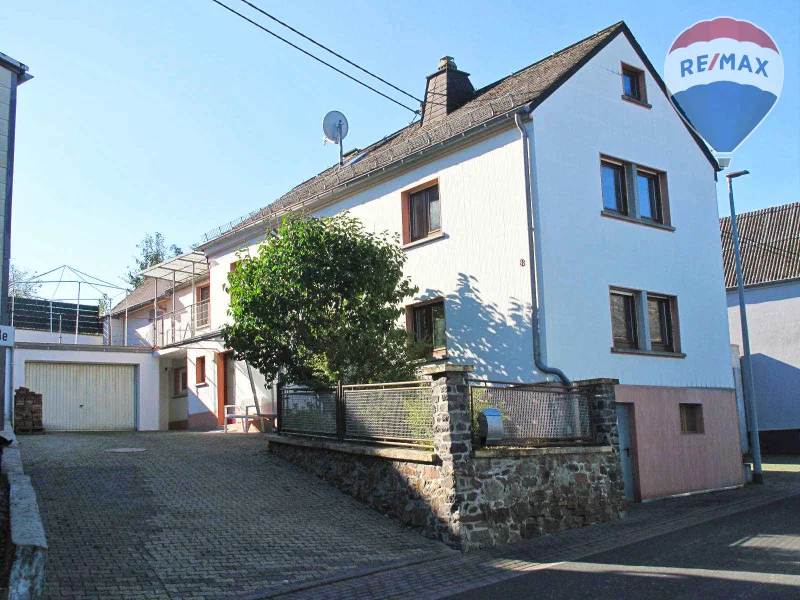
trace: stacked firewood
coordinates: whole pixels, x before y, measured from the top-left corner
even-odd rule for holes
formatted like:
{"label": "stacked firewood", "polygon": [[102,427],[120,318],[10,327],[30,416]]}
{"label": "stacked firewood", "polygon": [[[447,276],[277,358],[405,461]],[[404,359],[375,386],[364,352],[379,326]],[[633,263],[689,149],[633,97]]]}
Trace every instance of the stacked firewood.
{"label": "stacked firewood", "polygon": [[14,427],[15,433],[44,433],[42,411],[42,395],[32,391],[25,387],[21,387],[16,390],[14,400]]}

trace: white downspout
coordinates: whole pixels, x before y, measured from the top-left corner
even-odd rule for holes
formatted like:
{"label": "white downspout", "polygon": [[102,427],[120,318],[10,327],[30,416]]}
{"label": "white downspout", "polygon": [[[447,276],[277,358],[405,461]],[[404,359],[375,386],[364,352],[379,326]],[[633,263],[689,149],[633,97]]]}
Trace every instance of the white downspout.
{"label": "white downspout", "polygon": [[[528,227],[528,233],[529,260],[532,304],[531,320],[534,363],[539,371],[546,374],[556,375],[567,387],[572,386],[571,382],[560,369],[543,364],[541,357],[541,344],[539,318],[539,309],[540,305],[539,298],[537,276],[538,258],[536,252],[536,222],[534,218],[534,209],[531,188],[531,179],[529,153],[529,138],[528,133],[523,123],[522,123],[521,111],[514,114],[515,124],[520,131],[523,150],[523,166]],[[527,106],[522,109],[527,113],[531,111]]]}

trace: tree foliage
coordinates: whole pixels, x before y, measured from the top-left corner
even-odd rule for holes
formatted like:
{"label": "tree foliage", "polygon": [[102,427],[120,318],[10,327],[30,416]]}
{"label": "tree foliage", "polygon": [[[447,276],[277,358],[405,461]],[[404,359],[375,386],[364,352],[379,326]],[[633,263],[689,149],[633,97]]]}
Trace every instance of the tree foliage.
{"label": "tree foliage", "polygon": [[17,266],[11,262],[10,270],[9,295],[20,298],[37,298],[39,294],[42,284],[34,280],[38,273]]}
{"label": "tree foliage", "polygon": [[354,383],[405,380],[413,377],[424,351],[409,342],[407,332],[397,324],[403,312],[402,300],[418,291],[403,274],[405,255],[392,237],[366,232],[358,220],[345,215],[321,219],[306,217],[285,220],[276,235],[268,237],[253,257],[242,253],[236,269],[229,273],[226,290],[231,296],[229,313],[234,322],[223,330],[226,345],[236,352],[237,357],[248,362],[269,379],[314,386],[330,385],[339,380]]}
{"label": "tree foliage", "polygon": [[182,250],[174,244],[167,247],[164,237],[161,233],[157,232],[153,235],[147,233],[140,243],[136,246],[140,252],[139,256],[134,256],[135,265],[134,268],[130,268],[123,279],[134,288],[141,284],[144,278],[139,273],[143,270],[160,263],[168,259],[182,254]]}

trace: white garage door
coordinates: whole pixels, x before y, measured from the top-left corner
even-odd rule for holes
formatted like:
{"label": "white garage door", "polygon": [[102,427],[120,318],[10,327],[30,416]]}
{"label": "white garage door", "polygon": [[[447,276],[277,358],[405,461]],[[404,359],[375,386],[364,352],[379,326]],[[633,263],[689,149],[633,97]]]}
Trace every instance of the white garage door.
{"label": "white garage door", "polygon": [[135,367],[131,365],[121,365],[77,363],[25,362],[25,386],[43,396],[43,424],[46,430],[64,431],[135,430]]}

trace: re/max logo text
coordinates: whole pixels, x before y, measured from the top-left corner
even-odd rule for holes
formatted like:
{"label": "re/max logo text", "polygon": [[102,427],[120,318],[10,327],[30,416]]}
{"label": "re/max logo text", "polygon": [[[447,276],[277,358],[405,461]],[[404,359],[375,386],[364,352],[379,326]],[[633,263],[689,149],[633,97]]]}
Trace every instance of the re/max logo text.
{"label": "re/max logo text", "polygon": [[709,54],[700,55],[694,59],[685,59],[681,61],[681,77],[707,71],[711,71],[717,68],[721,71],[726,69],[732,71],[736,70],[740,71],[745,70],[757,75],[760,74],[767,78],[768,76],[766,69],[769,61],[754,57],[755,65],[755,69],[748,55],[741,55],[738,61],[735,53],[725,54],[721,53],[717,53],[709,60]]}

